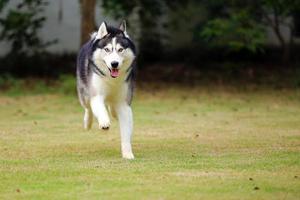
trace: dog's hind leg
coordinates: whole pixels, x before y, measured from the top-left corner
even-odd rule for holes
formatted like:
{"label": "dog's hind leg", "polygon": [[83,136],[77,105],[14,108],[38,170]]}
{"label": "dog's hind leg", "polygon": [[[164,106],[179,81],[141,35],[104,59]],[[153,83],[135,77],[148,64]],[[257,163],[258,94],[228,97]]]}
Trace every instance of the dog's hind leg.
{"label": "dog's hind leg", "polygon": [[77,87],[78,94],[79,100],[81,104],[85,111],[83,119],[83,125],[84,129],[89,130],[91,128],[93,120],[93,117],[90,105],[89,100],[85,91],[87,91],[82,87]]}
{"label": "dog's hind leg", "polygon": [[89,107],[90,108],[85,108],[85,110],[83,122],[84,129],[89,130],[91,128],[93,120],[93,116],[91,108]]}

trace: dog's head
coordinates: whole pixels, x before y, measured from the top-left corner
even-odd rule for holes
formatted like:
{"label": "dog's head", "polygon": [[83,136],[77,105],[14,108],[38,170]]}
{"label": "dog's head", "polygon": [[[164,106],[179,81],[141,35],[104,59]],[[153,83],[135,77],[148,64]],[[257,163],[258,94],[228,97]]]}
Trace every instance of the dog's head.
{"label": "dog's head", "polygon": [[100,26],[98,31],[92,35],[93,43],[93,53],[92,57],[95,63],[100,67],[108,69],[110,73],[111,77],[115,78],[119,76],[120,74],[125,72],[131,65],[135,57],[135,47],[132,41],[128,35],[126,29],[126,23],[124,20],[119,27],[120,28],[116,28],[109,26],[104,22]]}

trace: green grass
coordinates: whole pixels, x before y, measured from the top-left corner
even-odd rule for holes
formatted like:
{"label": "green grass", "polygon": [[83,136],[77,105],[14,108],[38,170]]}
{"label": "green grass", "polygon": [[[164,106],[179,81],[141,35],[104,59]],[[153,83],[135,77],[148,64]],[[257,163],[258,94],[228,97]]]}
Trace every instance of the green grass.
{"label": "green grass", "polygon": [[7,91],[0,94],[0,199],[214,199],[300,199],[300,90],[251,89],[241,90],[232,88],[212,87],[186,87],[174,86],[168,87],[144,86],[138,88],[133,104],[135,123],[133,146],[136,159],[131,161],[121,159],[120,150],[120,141],[117,122],[113,120],[113,126],[108,132],[97,130],[95,122],[92,131],[84,131],[82,127],[82,110],[75,95],[67,95],[50,91],[46,93],[26,92],[22,94]]}

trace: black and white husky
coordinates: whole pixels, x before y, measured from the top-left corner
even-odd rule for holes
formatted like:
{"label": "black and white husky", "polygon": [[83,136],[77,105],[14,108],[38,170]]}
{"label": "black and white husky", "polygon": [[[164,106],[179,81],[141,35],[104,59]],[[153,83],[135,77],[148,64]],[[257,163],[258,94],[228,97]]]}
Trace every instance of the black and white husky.
{"label": "black and white husky", "polygon": [[110,116],[114,116],[118,119],[120,128],[121,142],[122,157],[128,159],[134,159],[131,144],[131,137],[133,129],[133,122],[132,109],[130,108],[133,92],[133,85],[135,69],[135,46],[126,31],[126,24],[124,20],[118,29],[108,25],[104,22],[100,25],[99,30],[92,35],[90,40],[81,48],[77,59],[77,89],[80,102],[85,111],[83,122],[85,129],[90,129],[92,124],[93,114],[98,121],[100,129],[107,130],[110,126]]}

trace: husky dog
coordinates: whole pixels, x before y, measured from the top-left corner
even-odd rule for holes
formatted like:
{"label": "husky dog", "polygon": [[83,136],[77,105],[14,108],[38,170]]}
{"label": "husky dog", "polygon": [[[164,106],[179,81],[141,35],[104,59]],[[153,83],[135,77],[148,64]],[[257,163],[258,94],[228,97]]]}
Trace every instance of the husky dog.
{"label": "husky dog", "polygon": [[91,38],[80,50],[77,60],[77,89],[80,102],[85,111],[83,121],[84,129],[90,129],[92,125],[93,115],[98,120],[99,128],[104,130],[108,130],[110,126],[110,114],[118,119],[120,128],[121,142],[122,157],[128,159],[134,159],[131,144],[131,137],[133,129],[133,119],[131,107],[130,108],[133,92],[133,84],[135,72],[135,61],[136,55],[135,46],[126,31],[126,23],[124,20],[118,28],[109,26],[104,22],[101,24],[98,31],[92,34]]}

